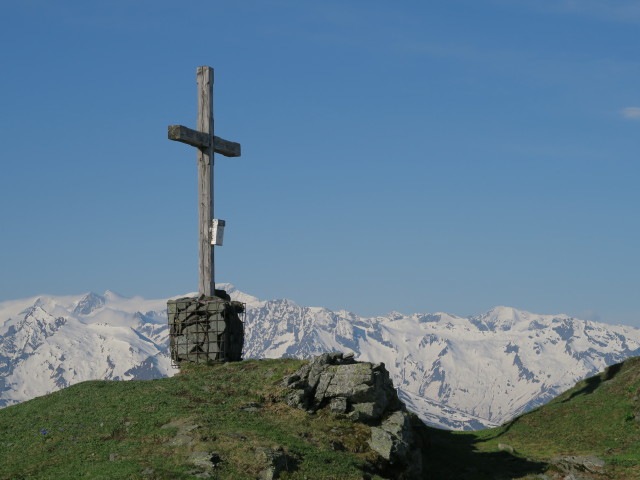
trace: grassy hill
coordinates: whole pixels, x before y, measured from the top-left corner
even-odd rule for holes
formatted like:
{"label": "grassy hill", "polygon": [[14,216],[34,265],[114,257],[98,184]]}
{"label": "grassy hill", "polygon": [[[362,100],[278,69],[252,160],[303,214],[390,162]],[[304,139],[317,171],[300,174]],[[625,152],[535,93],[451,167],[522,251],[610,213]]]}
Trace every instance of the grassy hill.
{"label": "grassy hill", "polygon": [[[280,479],[336,480],[393,478],[393,473],[381,474],[379,458],[368,448],[369,428],[323,410],[313,415],[289,407],[281,400],[285,392],[280,380],[303,365],[299,360],[281,359],[242,362],[215,366],[186,365],[179,376],[160,380],[119,382],[92,381],[78,384],[55,393],[0,410],[0,479],[183,479],[204,478],[237,479],[273,478],[274,470],[281,470]],[[528,413],[499,428],[478,432],[457,433],[428,428],[432,443],[425,453],[429,479],[562,479],[578,460],[566,457],[591,456],[604,460],[604,467],[577,474],[583,478],[640,479],[640,359],[633,358],[583,382],[545,406]]]}
{"label": "grassy hill", "polygon": [[[64,479],[68,478],[115,479],[160,479],[215,478],[254,479],[268,471],[270,457],[277,456],[298,472],[288,478],[286,472],[280,478],[339,479],[361,479],[374,455],[365,447],[369,428],[322,412],[312,415],[286,406],[281,400],[283,376],[297,370],[302,361],[283,359],[240,362],[214,366],[186,365],[179,376],[159,380],[119,382],[95,381],[85,382],[27,402],[0,410],[0,479]],[[214,469],[197,466],[198,453],[208,455],[215,465]]]}
{"label": "grassy hill", "polygon": [[[640,357],[636,357],[610,367],[600,374],[582,381],[546,405],[525,414],[498,428],[475,432],[456,433],[431,430],[432,444],[429,454],[433,471],[438,479],[457,478],[482,479],[513,478],[565,478],[571,471],[578,478],[603,478],[619,480],[640,479]],[[589,465],[589,456],[604,460],[604,468]],[[459,462],[440,461],[445,458],[458,458]],[[580,463],[586,461],[588,468],[585,472]],[[574,459],[569,457],[588,457]]]}

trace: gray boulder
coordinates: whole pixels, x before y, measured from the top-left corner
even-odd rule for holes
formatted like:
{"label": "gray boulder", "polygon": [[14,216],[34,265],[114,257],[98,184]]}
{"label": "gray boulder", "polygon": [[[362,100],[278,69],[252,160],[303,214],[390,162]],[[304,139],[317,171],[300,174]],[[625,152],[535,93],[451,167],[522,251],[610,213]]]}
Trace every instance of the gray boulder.
{"label": "gray boulder", "polygon": [[605,464],[603,459],[593,456],[568,456],[554,459],[550,462],[562,471],[571,474],[582,472],[591,473],[601,473],[604,468]]}
{"label": "gray boulder", "polygon": [[287,403],[293,407],[314,411],[327,406],[336,413],[347,413],[354,420],[369,423],[379,422],[387,411],[405,409],[399,399],[383,363],[356,362],[352,356],[346,356],[338,352],[322,354],[283,381],[292,390],[287,399]]}
{"label": "gray boulder", "polygon": [[313,359],[293,374],[283,380],[285,386],[291,390],[286,399],[288,405],[305,410],[312,413],[324,407],[337,414],[342,414],[354,421],[364,423],[371,426],[371,438],[368,443],[370,448],[382,458],[380,469],[392,472],[395,479],[409,479],[420,478],[423,470],[422,459],[422,451],[425,443],[424,434],[424,425],[414,414],[410,413],[399,399],[388,372],[383,363],[357,362],[352,355],[344,355],[338,351],[321,355]]}

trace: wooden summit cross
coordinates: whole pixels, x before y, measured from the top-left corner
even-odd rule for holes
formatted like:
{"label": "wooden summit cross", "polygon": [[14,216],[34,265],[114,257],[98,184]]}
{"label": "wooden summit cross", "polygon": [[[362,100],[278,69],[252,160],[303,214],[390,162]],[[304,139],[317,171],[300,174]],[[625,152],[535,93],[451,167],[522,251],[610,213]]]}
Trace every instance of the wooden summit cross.
{"label": "wooden summit cross", "polygon": [[[214,135],[213,106],[213,94],[214,72],[213,68],[206,66],[199,66],[197,70],[198,98],[198,110],[197,131],[180,125],[169,125],[167,138],[197,147],[198,175],[199,236],[199,293],[208,296],[215,296],[214,253],[214,246],[216,242],[213,231],[214,221],[213,214],[214,210],[213,179],[214,153],[218,153],[230,157],[239,157],[241,153],[240,144],[222,139]],[[216,221],[216,226],[219,222],[224,227],[224,221]]]}

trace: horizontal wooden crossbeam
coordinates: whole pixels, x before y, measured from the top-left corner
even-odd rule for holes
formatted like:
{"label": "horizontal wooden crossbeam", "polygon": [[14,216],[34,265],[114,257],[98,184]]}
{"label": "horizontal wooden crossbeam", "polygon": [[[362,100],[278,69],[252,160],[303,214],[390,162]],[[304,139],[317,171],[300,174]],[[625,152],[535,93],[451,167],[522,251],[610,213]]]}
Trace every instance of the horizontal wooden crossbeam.
{"label": "horizontal wooden crossbeam", "polygon": [[[181,142],[200,148],[205,148],[209,147],[209,136],[202,132],[180,125],[170,125],[168,128],[168,139]],[[229,157],[237,157],[241,156],[241,147],[239,143],[228,141],[214,135],[214,152]]]}

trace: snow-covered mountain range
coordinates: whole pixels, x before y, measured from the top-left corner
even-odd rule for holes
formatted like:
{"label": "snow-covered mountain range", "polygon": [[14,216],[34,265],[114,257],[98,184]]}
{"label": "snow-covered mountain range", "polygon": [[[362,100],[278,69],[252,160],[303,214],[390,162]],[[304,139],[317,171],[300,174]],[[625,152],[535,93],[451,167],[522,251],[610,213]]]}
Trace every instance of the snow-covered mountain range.
{"label": "snow-covered mountain range", "polygon": [[[359,360],[385,363],[403,400],[429,424],[450,429],[477,429],[501,424],[519,414],[546,402],[578,381],[628,357],[640,354],[640,329],[577,319],[566,315],[539,315],[505,307],[497,307],[481,315],[465,318],[444,313],[404,315],[396,312],[372,318],[362,318],[350,312],[300,306],[289,300],[262,301],[239,291],[229,284],[223,286],[233,298],[247,303],[246,332],[244,358],[310,357],[328,351],[354,352]],[[125,298],[107,290],[103,295],[53,296],[45,295],[28,299],[0,302],[0,406],[8,406],[87,379],[107,379],[118,380],[155,378],[174,374],[168,352],[166,299],[148,300],[139,297]]]}

